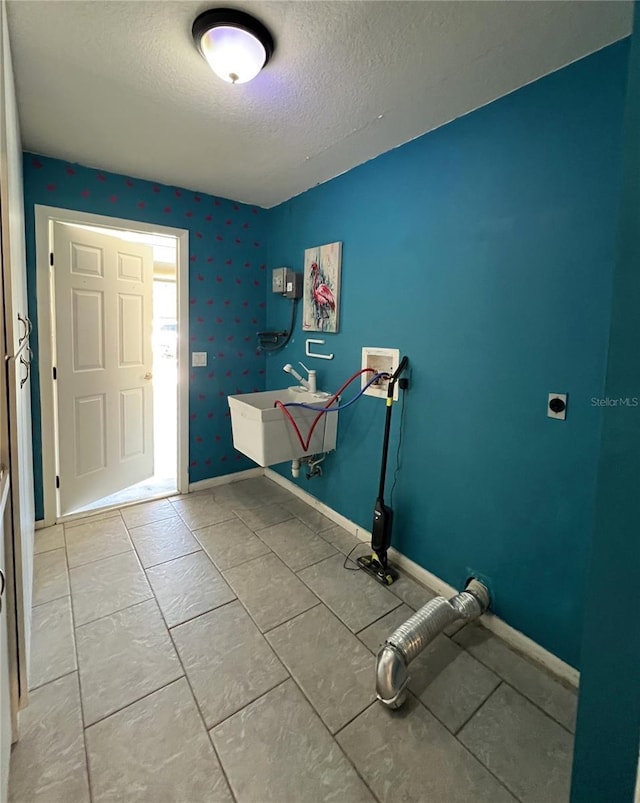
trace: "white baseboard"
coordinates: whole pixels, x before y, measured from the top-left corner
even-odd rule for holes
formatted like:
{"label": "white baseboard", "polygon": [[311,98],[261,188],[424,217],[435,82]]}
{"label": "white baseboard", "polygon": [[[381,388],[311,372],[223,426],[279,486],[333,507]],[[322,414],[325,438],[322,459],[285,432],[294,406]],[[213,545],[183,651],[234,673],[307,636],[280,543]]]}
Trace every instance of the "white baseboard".
{"label": "white baseboard", "polygon": [[263,470],[260,466],[234,473],[206,479],[189,484],[188,488],[190,493],[204,490],[242,480],[263,475]]}
{"label": "white baseboard", "polygon": [[[491,613],[486,613],[481,617],[483,626],[494,633],[512,647],[533,661],[543,666],[550,672],[563,681],[577,687],[579,683],[579,671],[559,658],[525,635]],[[370,542],[371,536],[370,532],[338,513],[291,481],[269,468],[264,468],[264,475],[289,491],[342,527],[351,534],[365,542]],[[391,547],[390,556],[394,563],[407,574],[439,594],[448,598],[452,597],[459,591]]]}
{"label": "white baseboard", "polygon": [[292,482],[287,478],[283,477],[269,468],[264,468],[264,475],[295,495],[342,527],[351,534],[363,541],[370,541],[371,537],[369,532],[334,510]]}
{"label": "white baseboard", "polygon": [[[494,633],[513,648],[535,662],[543,666],[550,672],[559,678],[575,687],[579,686],[579,671],[550,652],[521,632],[512,627],[491,612],[487,612],[481,618],[483,626]],[[396,550],[391,547],[389,554],[394,564],[414,578],[435,591],[439,594],[448,598],[458,593],[458,590],[443,581],[435,575],[425,569]]]}

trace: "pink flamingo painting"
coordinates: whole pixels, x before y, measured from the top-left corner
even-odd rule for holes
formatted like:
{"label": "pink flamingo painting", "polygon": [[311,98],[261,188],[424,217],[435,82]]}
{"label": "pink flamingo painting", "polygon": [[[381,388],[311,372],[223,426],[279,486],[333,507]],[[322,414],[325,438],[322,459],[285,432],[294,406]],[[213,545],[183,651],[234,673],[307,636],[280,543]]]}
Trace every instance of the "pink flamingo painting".
{"label": "pink flamingo painting", "polygon": [[341,257],[341,243],[334,243],[329,245],[307,250],[305,254],[305,311],[303,329],[309,330],[333,332],[337,331],[339,276]]}
{"label": "pink flamingo painting", "polygon": [[313,262],[311,266],[312,287],[311,289],[315,311],[314,317],[319,326],[321,321],[328,318],[331,312],[335,311],[336,304],[334,296],[331,290],[327,285],[325,281],[321,281],[321,275],[317,262]]}

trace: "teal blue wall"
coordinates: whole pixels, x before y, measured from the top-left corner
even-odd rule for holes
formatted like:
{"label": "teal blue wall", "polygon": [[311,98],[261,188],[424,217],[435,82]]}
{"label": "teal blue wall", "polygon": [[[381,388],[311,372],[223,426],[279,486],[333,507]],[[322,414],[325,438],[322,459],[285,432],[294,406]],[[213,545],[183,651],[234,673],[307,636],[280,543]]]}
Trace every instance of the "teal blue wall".
{"label": "teal blue wall", "polygon": [[[605,411],[599,470],[595,527],[591,559],[581,662],[581,681],[571,803],[633,803],[640,731],[640,627],[637,614],[640,609],[640,492],[640,407],[610,407]],[[611,399],[639,396],[640,309],[640,6],[636,1],[634,33],[630,64],[624,151],[624,176],[617,261],[614,277],[609,347],[605,392]]]}
{"label": "teal blue wall", "polygon": [[[338,240],[343,242],[341,332],[324,336],[334,361],[313,361],[321,388],[334,389],[360,365],[361,346],[396,346],[411,359],[411,385],[406,397],[405,436],[393,505],[395,512],[394,545],[418,563],[458,588],[472,570],[491,578],[496,614],[573,665],[578,665],[586,564],[592,528],[601,414],[590,399],[603,396],[620,172],[620,151],[628,44],[622,41],[277,207],[269,214],[268,266],[284,264],[301,271],[304,248]],[[326,460],[325,477],[299,484],[345,516],[369,529],[376,491],[384,414],[384,403],[367,397],[340,417],[338,450]],[[267,358],[267,384],[274,389],[287,383],[281,365],[305,358],[299,317],[297,334],[284,353]],[[546,418],[547,392],[570,393],[567,422]],[[280,298],[268,296],[268,324],[285,323],[288,309]],[[395,409],[392,454],[395,450],[400,409]]]}
{"label": "teal blue wall", "polygon": [[[251,465],[232,450],[225,395],[264,386],[265,362],[252,349],[256,329],[287,324],[288,304],[270,293],[264,270],[284,263],[301,271],[304,248],[336,240],[343,241],[341,332],[325,336],[334,361],[315,362],[321,387],[335,388],[360,365],[361,345],[396,346],[411,358],[411,387],[406,396],[405,435],[393,504],[396,514],[394,545],[424,567],[458,587],[472,570],[490,578],[498,615],[574,665],[579,665],[579,628],[594,505],[601,412],[590,400],[603,395],[620,167],[620,151],[628,44],[622,41],[267,212],[225,200],[25,154],[25,183],[31,314],[36,319],[32,204],[40,203],[189,228],[191,253],[189,334],[193,349],[215,350],[216,367],[205,374],[192,373],[190,388],[190,476],[193,481]],[[346,516],[369,529],[376,490],[385,406],[367,397],[341,416],[338,451],[327,459],[325,477],[303,486]],[[266,358],[267,383],[273,388],[287,383],[280,366],[305,357],[299,315],[296,335],[283,353]],[[34,446],[37,510],[42,514],[39,396],[34,386]],[[544,413],[549,390],[570,393],[568,421],[550,421]],[[400,417],[396,407],[393,428],[393,465]]]}
{"label": "teal blue wall", "polygon": [[[266,214],[264,210],[186,189],[145,181],[31,154],[24,154],[24,174],[27,263],[30,315],[35,324],[34,343],[37,347],[37,300],[36,293],[34,205],[39,204],[185,229],[189,230],[189,320],[188,333],[190,350],[209,352],[208,368],[191,370],[189,381],[189,477],[192,482],[253,467],[253,463],[233,449],[228,414],[226,395],[264,389],[264,356],[256,352],[256,331],[263,329],[266,286],[271,282],[266,280]],[[34,347],[36,359],[32,376],[33,442],[36,519],[43,519],[40,400],[37,351]]]}

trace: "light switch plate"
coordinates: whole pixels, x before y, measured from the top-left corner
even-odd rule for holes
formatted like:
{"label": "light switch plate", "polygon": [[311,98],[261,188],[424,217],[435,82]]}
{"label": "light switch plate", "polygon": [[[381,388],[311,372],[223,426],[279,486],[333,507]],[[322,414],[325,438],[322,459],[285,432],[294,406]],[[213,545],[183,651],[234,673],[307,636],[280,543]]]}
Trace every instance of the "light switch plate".
{"label": "light switch plate", "polygon": [[192,367],[207,367],[207,352],[192,352]]}

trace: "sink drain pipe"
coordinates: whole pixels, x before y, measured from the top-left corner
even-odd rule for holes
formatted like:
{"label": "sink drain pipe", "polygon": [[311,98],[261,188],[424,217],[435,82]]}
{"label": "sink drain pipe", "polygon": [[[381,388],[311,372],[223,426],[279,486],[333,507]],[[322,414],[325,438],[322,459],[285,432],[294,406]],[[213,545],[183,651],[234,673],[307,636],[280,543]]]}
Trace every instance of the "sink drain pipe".
{"label": "sink drain pipe", "polygon": [[460,619],[471,621],[486,611],[490,603],[489,592],[485,585],[474,579],[470,579],[464,591],[449,600],[440,596],[431,600],[399,627],[386,640],[377,655],[376,676],[377,699],[388,707],[394,709],[401,707],[406,697],[406,690],[410,677],[408,671],[409,664],[446,626]]}

